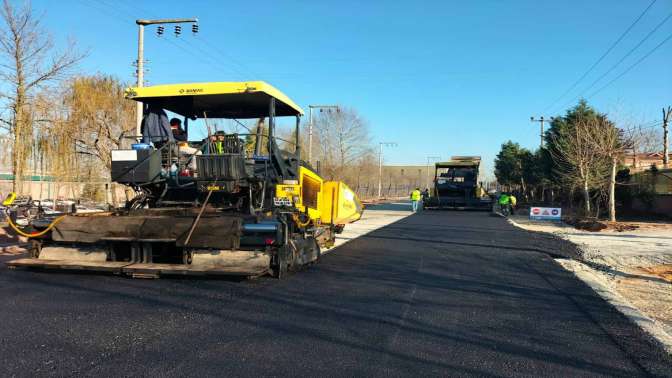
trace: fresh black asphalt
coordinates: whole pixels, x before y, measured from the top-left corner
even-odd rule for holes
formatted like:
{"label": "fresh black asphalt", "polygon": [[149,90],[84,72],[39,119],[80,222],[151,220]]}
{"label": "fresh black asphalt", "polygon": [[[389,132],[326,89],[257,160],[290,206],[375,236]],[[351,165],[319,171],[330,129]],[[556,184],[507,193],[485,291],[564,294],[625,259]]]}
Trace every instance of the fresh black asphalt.
{"label": "fresh black asphalt", "polygon": [[320,263],[281,281],[268,278],[246,281],[211,279],[176,279],[142,280],[87,274],[57,273],[0,268],[0,376],[384,376],[621,376],[672,375],[671,359],[627,319],[554,261],[553,257],[573,257],[573,247],[565,242],[516,229],[503,219],[483,212],[427,212],[414,215],[345,244],[323,257]]}

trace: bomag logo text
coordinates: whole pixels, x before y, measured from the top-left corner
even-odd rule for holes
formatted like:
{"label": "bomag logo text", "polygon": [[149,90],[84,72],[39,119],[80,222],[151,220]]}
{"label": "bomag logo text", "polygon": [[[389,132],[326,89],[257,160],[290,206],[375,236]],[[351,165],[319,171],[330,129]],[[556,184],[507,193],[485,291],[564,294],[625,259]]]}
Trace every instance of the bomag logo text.
{"label": "bomag logo text", "polygon": [[181,94],[188,94],[203,93],[205,89],[201,88],[189,88],[187,89],[180,89],[179,92]]}

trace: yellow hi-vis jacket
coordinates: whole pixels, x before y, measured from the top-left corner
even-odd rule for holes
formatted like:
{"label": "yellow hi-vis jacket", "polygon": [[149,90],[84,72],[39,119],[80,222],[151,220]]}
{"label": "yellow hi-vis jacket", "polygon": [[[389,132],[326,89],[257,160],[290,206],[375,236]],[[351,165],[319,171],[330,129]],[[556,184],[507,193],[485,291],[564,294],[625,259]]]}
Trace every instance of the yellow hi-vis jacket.
{"label": "yellow hi-vis jacket", "polygon": [[412,201],[419,201],[421,198],[421,192],[418,190],[414,190],[413,192],[412,190],[410,197]]}
{"label": "yellow hi-vis jacket", "polygon": [[511,205],[515,207],[517,202],[517,200],[515,196],[511,195],[509,196]]}

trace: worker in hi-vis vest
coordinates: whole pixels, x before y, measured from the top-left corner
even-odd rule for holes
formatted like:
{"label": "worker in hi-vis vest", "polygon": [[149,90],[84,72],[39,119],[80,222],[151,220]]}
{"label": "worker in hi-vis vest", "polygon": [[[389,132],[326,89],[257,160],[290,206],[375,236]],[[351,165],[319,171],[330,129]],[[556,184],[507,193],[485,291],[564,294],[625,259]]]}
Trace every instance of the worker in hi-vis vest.
{"label": "worker in hi-vis vest", "polygon": [[503,215],[507,215],[507,216],[511,214],[511,196],[506,192],[502,192],[499,197],[498,199],[498,203],[500,207],[500,210]]}
{"label": "worker in hi-vis vest", "polygon": [[412,210],[414,213],[418,211],[418,206],[422,196],[422,194],[419,188],[414,188],[416,189],[411,192],[410,197],[412,205]]}
{"label": "worker in hi-vis vest", "polygon": [[516,197],[512,194],[509,195],[510,209],[510,214],[513,215],[516,207],[517,201]]}

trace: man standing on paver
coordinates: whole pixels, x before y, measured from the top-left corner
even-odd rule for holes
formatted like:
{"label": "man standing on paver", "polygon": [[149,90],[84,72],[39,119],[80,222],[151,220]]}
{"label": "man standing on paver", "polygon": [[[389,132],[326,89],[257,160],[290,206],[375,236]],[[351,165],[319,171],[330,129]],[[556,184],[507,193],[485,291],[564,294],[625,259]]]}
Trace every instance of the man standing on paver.
{"label": "man standing on paver", "polygon": [[412,205],[412,210],[414,213],[418,211],[418,206],[422,196],[421,192],[419,188],[414,188],[416,189],[411,192],[410,197]]}

